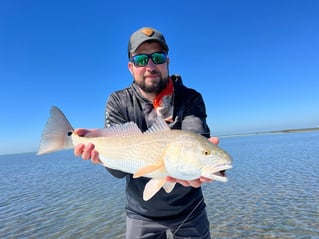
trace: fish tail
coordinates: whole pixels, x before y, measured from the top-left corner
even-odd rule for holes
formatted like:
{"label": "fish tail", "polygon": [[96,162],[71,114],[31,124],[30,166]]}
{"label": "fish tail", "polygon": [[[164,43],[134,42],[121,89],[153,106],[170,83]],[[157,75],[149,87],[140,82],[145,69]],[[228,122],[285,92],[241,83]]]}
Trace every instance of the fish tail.
{"label": "fish tail", "polygon": [[71,148],[73,147],[71,135],[72,135],[73,129],[71,125],[65,116],[59,108],[55,106],[52,106],[50,112],[50,116],[43,131],[38,152],[37,151],[37,155],[39,155],[57,151],[65,149]]}

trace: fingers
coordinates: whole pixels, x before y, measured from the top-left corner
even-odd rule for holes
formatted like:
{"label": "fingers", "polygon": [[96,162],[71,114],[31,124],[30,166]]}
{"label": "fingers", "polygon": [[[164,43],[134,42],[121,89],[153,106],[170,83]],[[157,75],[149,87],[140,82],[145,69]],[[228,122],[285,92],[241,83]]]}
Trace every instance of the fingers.
{"label": "fingers", "polygon": [[166,179],[168,182],[172,182],[172,183],[176,182],[176,178],[175,178],[168,176],[167,175]]}
{"label": "fingers", "polygon": [[75,129],[73,133],[80,136],[86,136],[86,135],[89,131],[89,130],[81,128],[76,128],[78,129]]}
{"label": "fingers", "polygon": [[85,147],[85,145],[83,144],[77,144],[79,145],[75,146],[74,151],[74,155],[78,157],[80,157],[81,156],[83,151]]}
{"label": "fingers", "polygon": [[188,181],[184,180],[180,180],[176,181],[178,182],[184,186],[187,187],[192,186],[190,187],[199,188],[201,186],[202,182],[201,183],[200,179],[195,179],[197,180],[190,180]]}
{"label": "fingers", "polygon": [[204,177],[200,177],[200,179],[199,180],[203,183],[208,183],[214,181],[212,179]]}
{"label": "fingers", "polygon": [[190,185],[191,186],[195,188],[199,188],[202,184],[203,183],[199,180],[201,179],[198,179],[194,180],[188,181]]}
{"label": "fingers", "polygon": [[73,133],[78,135],[82,137],[95,137],[106,136],[110,134],[108,130],[104,128],[100,129],[92,129],[76,128]]}
{"label": "fingers", "polygon": [[91,161],[95,164],[101,164],[101,161],[100,161],[98,152],[95,150],[94,149],[91,153]]}
{"label": "fingers", "polygon": [[202,184],[207,182],[211,182],[213,180],[204,177],[198,178],[200,179],[190,180],[182,180],[171,177],[167,177],[167,181],[172,182],[176,182],[180,184],[185,187],[192,187],[197,188],[201,187]]}
{"label": "fingers", "polygon": [[91,159],[91,160],[94,164],[98,164],[101,163],[98,152],[95,150],[94,149],[94,145],[90,143],[86,145],[82,144],[77,145],[74,149],[74,155],[80,157],[82,157],[83,160],[87,160]]}
{"label": "fingers", "polygon": [[166,179],[168,182],[177,183],[178,183],[184,186],[184,187],[188,187],[191,186],[189,182],[187,180],[183,180],[177,179],[169,176],[168,175]]}
{"label": "fingers", "polygon": [[202,177],[199,178],[199,179],[187,181],[189,185],[190,186],[196,188],[197,188],[201,187],[203,183],[208,183],[213,181],[213,180],[208,178]]}
{"label": "fingers", "polygon": [[88,144],[87,144],[83,150],[82,154],[82,158],[85,160],[87,160],[91,158],[91,154],[94,149],[94,145],[90,143]]}
{"label": "fingers", "polygon": [[217,145],[219,144],[219,138],[217,137],[210,137],[208,140],[214,144]]}

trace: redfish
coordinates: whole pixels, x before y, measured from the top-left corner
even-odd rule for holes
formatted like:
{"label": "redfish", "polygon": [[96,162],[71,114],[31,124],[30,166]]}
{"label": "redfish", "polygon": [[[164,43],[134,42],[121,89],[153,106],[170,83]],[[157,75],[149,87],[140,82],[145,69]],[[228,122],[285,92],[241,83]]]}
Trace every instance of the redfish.
{"label": "redfish", "polygon": [[150,199],[162,188],[169,194],[174,188],[175,184],[166,180],[167,176],[183,180],[190,180],[197,179],[202,176],[213,180],[226,182],[225,170],[232,168],[231,164],[232,160],[230,155],[222,149],[212,143],[206,138],[198,134],[181,130],[171,130],[163,119],[158,118],[154,124],[143,134],[136,124],[132,122],[100,129],[102,137],[83,137],[75,134],[71,125],[63,113],[57,107],[53,106],[50,111],[50,115],[42,135],[38,155],[71,148],[80,143],[85,144],[91,143],[95,145],[95,149],[99,152],[99,157],[103,166],[132,174],[134,178],[143,177],[151,178],[144,188],[143,199],[146,201]]}

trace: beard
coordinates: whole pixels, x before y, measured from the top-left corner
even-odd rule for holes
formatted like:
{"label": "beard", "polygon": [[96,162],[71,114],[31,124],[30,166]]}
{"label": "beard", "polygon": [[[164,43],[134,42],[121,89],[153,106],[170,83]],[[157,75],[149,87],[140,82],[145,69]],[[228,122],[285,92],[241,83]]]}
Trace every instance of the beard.
{"label": "beard", "polygon": [[142,82],[138,82],[136,80],[135,82],[144,92],[149,93],[153,93],[157,94],[163,90],[167,84],[168,80],[167,76],[166,78],[160,77],[158,81],[153,81],[147,85],[144,79]]}

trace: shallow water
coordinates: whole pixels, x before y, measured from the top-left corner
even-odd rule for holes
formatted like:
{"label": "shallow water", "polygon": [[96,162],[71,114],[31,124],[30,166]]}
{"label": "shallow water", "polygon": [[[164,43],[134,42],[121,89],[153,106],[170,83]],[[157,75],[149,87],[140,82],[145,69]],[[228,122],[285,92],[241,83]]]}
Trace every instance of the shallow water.
{"label": "shallow water", "polygon": [[228,150],[234,158],[234,169],[228,172],[229,182],[218,186],[206,185],[204,189],[211,224],[212,238],[319,238],[319,179],[318,175],[319,171],[318,161],[319,157],[319,133],[301,133],[251,136],[223,139],[221,146]]}
{"label": "shallow water", "polygon": [[[306,133],[275,134],[222,138],[220,146],[227,150],[234,158],[234,168],[227,172],[229,183],[214,182],[203,186],[211,228],[211,238],[319,238],[319,174],[319,132],[308,132]],[[124,190],[125,181],[116,179],[109,175],[104,168],[74,157],[71,151],[66,151],[38,157],[34,154],[0,155],[0,238],[124,238],[125,224],[125,218],[123,209],[125,202]]]}

